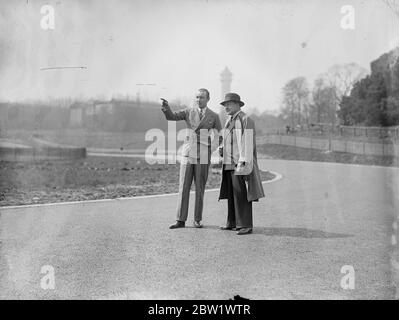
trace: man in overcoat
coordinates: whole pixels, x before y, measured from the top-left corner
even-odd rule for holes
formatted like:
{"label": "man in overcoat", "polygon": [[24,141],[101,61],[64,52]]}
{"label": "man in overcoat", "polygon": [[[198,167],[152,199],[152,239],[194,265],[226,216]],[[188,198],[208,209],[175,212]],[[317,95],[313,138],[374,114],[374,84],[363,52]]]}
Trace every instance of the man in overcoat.
{"label": "man in overcoat", "polygon": [[187,125],[187,133],[186,140],[182,147],[182,153],[179,178],[179,191],[176,223],[169,226],[172,229],[185,227],[185,223],[188,215],[189,201],[189,195],[193,179],[195,184],[194,227],[201,228],[205,186],[208,178],[209,167],[211,160],[211,153],[217,149],[219,142],[219,133],[221,129],[221,125],[218,114],[207,107],[210,97],[208,89],[203,88],[198,90],[196,97],[196,105],[173,113],[167,102],[163,101],[162,109],[167,120],[174,121],[184,120]]}
{"label": "man in overcoat", "polygon": [[226,93],[225,100],[220,103],[224,106],[228,116],[223,133],[223,142],[218,151],[223,158],[222,178],[219,199],[228,199],[228,208],[227,221],[226,225],[221,227],[222,230],[237,230],[237,235],[242,235],[252,233],[253,223],[252,206],[252,202],[256,201],[265,196],[258,167],[257,160],[255,126],[253,120],[240,109],[244,104],[238,94],[234,93]]}

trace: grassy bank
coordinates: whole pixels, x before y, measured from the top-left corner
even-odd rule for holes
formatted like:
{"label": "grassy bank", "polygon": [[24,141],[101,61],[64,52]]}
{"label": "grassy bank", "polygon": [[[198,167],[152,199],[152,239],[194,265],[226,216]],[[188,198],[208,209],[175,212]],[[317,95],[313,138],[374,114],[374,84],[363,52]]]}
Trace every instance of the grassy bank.
{"label": "grassy bank", "polygon": [[[179,164],[160,164],[150,165],[142,159],[132,158],[106,157],[89,157],[85,159],[70,161],[10,162],[0,161],[0,206],[59,202],[117,198],[178,192]],[[221,175],[210,170],[206,188],[219,188]],[[262,180],[269,180],[275,176],[268,172],[261,172]]]}
{"label": "grassy bank", "polygon": [[330,162],[343,163],[367,165],[390,166],[399,167],[399,159],[394,157],[386,156],[369,156],[338,152],[328,152],[319,150],[289,146],[270,144],[257,145],[258,152],[265,157],[277,159],[296,160],[309,161]]}

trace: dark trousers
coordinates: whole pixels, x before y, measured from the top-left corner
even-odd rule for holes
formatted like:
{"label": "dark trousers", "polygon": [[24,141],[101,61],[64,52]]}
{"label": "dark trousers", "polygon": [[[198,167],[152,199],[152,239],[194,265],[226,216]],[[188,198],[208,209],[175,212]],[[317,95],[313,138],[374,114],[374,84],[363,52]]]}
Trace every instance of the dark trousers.
{"label": "dark trousers", "polygon": [[226,185],[228,192],[228,211],[227,222],[226,226],[230,227],[243,228],[253,228],[252,207],[252,202],[248,202],[247,198],[247,194],[245,182],[243,176],[237,175],[234,174],[234,170],[224,170],[223,173],[225,176],[226,181]]}

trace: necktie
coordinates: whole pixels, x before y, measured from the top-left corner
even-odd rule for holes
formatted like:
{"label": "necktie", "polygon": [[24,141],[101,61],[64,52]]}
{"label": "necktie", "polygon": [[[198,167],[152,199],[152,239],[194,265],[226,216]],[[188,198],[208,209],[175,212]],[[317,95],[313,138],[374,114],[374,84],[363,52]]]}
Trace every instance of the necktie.
{"label": "necktie", "polygon": [[231,115],[225,125],[225,128],[228,128],[230,125],[232,121],[232,117],[233,118]]}
{"label": "necktie", "polygon": [[199,115],[201,121],[203,117],[203,110],[201,109]]}

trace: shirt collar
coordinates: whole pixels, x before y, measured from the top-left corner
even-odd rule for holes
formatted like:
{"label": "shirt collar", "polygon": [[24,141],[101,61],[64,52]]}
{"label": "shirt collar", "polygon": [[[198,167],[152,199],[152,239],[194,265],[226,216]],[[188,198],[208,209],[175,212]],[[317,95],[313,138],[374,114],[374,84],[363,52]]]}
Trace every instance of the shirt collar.
{"label": "shirt collar", "polygon": [[207,109],[207,107],[206,107],[202,109],[198,107],[198,111],[201,112],[201,110],[203,110],[204,115]]}
{"label": "shirt collar", "polygon": [[239,111],[238,111],[234,114],[231,116],[231,120],[235,119],[237,116],[241,111],[240,109]]}

